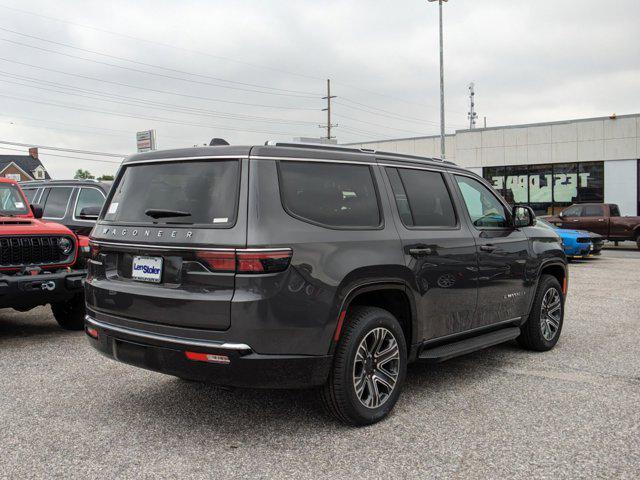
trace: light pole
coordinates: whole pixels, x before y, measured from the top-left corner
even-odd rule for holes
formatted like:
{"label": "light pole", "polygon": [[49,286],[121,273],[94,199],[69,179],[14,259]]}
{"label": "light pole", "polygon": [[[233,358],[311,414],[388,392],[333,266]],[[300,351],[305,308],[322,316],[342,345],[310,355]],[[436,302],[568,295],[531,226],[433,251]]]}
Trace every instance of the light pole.
{"label": "light pole", "polygon": [[445,159],[445,123],[444,100],[444,77],[443,54],[443,33],[442,10],[442,6],[443,2],[447,2],[449,0],[428,0],[428,2],[433,2],[437,1],[439,4],[439,38],[440,60],[440,99],[441,141],[441,158]]}

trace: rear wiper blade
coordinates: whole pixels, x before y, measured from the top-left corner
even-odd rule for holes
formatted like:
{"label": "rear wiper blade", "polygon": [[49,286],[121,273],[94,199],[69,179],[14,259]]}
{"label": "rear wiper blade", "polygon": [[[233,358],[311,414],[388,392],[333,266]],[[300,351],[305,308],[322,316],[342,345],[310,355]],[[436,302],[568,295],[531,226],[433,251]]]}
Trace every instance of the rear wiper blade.
{"label": "rear wiper blade", "polygon": [[191,213],[183,211],[176,210],[160,209],[147,209],[144,214],[155,219],[159,218],[180,217],[184,217],[191,216]]}

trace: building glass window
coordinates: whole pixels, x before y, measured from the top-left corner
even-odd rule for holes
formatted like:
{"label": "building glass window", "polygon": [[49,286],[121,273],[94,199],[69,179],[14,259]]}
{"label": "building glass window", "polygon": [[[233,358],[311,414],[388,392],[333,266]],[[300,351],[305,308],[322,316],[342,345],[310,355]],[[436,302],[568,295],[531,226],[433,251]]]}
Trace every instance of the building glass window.
{"label": "building glass window", "polygon": [[604,201],[604,163],[600,162],[592,162],[530,165],[483,168],[483,175],[510,204],[522,203],[530,205],[538,215],[556,214],[565,207],[575,203],[598,203]]}
{"label": "building glass window", "polygon": [[505,199],[511,204],[526,204],[529,202],[528,197],[528,170],[527,166],[507,166],[505,169]]}

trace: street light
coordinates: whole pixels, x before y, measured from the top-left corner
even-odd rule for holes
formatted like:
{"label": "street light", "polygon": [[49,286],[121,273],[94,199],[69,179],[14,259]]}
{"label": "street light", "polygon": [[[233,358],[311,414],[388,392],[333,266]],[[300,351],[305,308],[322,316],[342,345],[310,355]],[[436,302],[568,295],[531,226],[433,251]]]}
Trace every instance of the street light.
{"label": "street light", "polygon": [[445,123],[444,100],[444,78],[443,55],[443,34],[442,11],[442,6],[443,2],[447,2],[449,0],[428,0],[428,2],[439,2],[439,37],[440,59],[440,99],[441,135],[441,158],[445,159]]}

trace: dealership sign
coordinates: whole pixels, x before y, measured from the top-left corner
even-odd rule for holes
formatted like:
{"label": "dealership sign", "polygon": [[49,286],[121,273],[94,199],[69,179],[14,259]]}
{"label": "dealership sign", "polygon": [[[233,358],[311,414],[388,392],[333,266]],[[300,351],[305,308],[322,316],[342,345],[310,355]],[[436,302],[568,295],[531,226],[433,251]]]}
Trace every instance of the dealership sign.
{"label": "dealership sign", "polygon": [[155,130],[149,130],[145,131],[137,132],[136,139],[137,137],[137,149],[138,153],[146,152],[156,150],[156,134]]}

